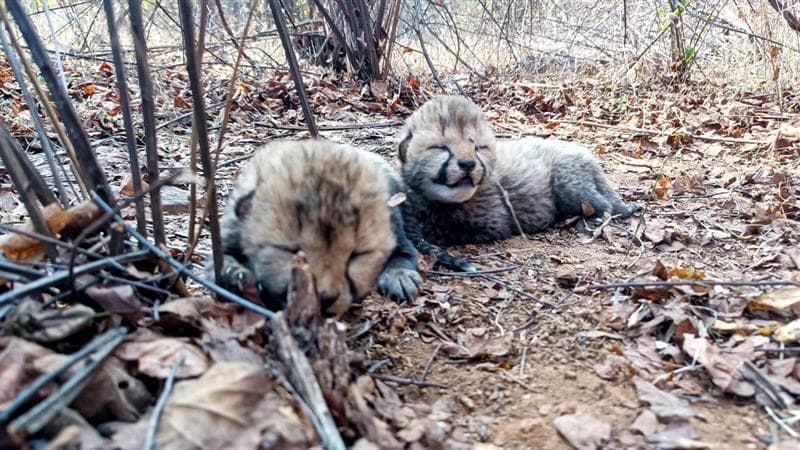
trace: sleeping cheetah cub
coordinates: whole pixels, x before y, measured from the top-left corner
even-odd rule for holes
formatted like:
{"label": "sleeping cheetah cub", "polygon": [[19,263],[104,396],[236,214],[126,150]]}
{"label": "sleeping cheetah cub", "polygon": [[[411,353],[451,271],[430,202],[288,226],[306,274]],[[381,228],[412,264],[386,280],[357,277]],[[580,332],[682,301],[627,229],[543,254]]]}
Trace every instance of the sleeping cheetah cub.
{"label": "sleeping cheetah cub", "polygon": [[272,310],[284,307],[290,275],[290,260],[295,253],[303,250],[315,279],[323,310],[330,315],[338,316],[348,309],[354,300],[363,299],[375,284],[381,294],[402,301],[414,299],[423,281],[417,270],[418,253],[404,234],[401,210],[389,204],[390,198],[401,189],[395,170],[377,154],[322,140],[302,140],[270,143],[262,147],[242,171],[228,200],[222,219],[222,241],[226,260],[222,284],[234,291],[245,291],[244,285],[255,285],[259,296]]}
{"label": "sleeping cheetah cub", "polygon": [[638,210],[638,205],[624,203],[610,186],[596,158],[586,149],[578,144],[562,141],[528,138],[510,141],[496,141],[491,127],[479,107],[469,100],[458,96],[439,96],[428,101],[407,119],[398,149],[402,177],[408,188],[408,199],[403,206],[407,235],[421,252],[435,256],[444,265],[464,270],[473,270],[471,265],[442,251],[437,246],[487,242],[504,239],[519,233],[508,202],[511,206],[524,233],[533,233],[543,230],[563,217],[583,214],[586,209],[593,209],[595,217],[601,217],[606,213],[628,217]]}

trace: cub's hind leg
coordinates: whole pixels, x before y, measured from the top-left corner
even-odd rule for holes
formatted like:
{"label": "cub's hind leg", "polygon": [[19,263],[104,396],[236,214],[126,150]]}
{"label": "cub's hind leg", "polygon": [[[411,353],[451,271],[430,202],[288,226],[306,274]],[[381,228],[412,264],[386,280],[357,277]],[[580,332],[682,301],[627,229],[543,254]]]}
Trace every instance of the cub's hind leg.
{"label": "cub's hind leg", "polygon": [[606,178],[602,173],[598,173],[595,177],[595,185],[599,193],[605,197],[612,206],[611,211],[611,215],[619,215],[623,218],[629,217],[640,209],[639,205],[632,203],[627,203],[623,202],[617,193],[609,184]]}

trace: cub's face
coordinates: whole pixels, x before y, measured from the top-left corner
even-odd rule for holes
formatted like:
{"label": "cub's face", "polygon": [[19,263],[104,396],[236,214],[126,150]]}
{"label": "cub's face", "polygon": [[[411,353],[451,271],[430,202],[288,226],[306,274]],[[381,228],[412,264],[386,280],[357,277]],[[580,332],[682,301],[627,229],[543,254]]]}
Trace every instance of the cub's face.
{"label": "cub's face", "polygon": [[490,126],[477,106],[465,98],[453,96],[440,96],[430,100],[412,114],[406,122],[399,148],[399,157],[404,181],[413,189],[430,200],[448,203],[461,203],[470,200],[481,184],[486,182],[494,164],[496,142]]}
{"label": "cub's face", "polygon": [[290,149],[294,154],[280,155],[280,148],[273,148],[257,163],[252,175],[261,179],[249,198],[244,195],[239,201],[236,214],[242,221],[242,251],[248,258],[264,295],[280,306],[285,301],[291,273],[290,262],[295,253],[303,250],[315,280],[323,311],[337,316],[347,310],[353,301],[362,299],[369,293],[395,245],[396,240],[392,229],[385,177],[381,178],[380,171],[351,154],[337,155],[339,147],[325,147],[323,153],[314,152],[305,158],[302,152],[309,149],[296,147]]}

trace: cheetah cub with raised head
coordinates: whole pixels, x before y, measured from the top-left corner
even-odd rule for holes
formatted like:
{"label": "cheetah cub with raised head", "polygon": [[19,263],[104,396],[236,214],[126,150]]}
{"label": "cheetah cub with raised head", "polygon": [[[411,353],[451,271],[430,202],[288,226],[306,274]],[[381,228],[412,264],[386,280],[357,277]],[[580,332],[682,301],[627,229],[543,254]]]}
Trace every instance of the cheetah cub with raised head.
{"label": "cheetah cub with raised head", "polygon": [[290,260],[297,251],[304,251],[315,279],[323,310],[329,315],[338,316],[348,309],[353,302],[362,298],[376,285],[381,294],[400,301],[410,300],[416,297],[422,282],[418,269],[418,253],[405,235],[401,210],[389,204],[392,196],[400,191],[400,182],[394,169],[378,155],[351,147],[321,140],[272,142],[260,148],[241,172],[229,197],[222,219],[222,237],[226,263],[223,275],[223,286],[240,293],[246,284],[255,285],[261,299],[273,310],[284,308],[290,276]]}
{"label": "cheetah cub with raised head", "polygon": [[443,251],[438,246],[488,242],[507,238],[519,233],[509,202],[518,222],[525,234],[543,230],[565,216],[582,215],[590,204],[596,218],[607,213],[628,217],[638,210],[638,205],[624,203],[610,186],[596,158],[583,146],[569,142],[527,137],[519,140],[497,141],[490,125],[477,105],[465,98],[457,96],[438,96],[428,101],[406,120],[398,148],[402,178],[408,188],[408,200],[403,204],[407,235],[422,253],[434,255],[443,265],[464,270],[473,270],[470,264]]}

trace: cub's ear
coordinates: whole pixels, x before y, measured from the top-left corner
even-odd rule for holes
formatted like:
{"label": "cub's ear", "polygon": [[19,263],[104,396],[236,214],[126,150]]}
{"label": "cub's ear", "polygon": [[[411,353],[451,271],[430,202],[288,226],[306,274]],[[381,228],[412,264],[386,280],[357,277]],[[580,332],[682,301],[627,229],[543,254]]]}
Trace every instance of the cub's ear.
{"label": "cub's ear", "polygon": [[405,164],[406,160],[408,146],[413,135],[410,131],[407,135],[399,144],[398,149],[398,155],[401,162]]}
{"label": "cub's ear", "polygon": [[241,219],[249,214],[252,206],[252,201],[255,191],[251,191],[238,199],[235,206],[234,211],[237,218]]}

